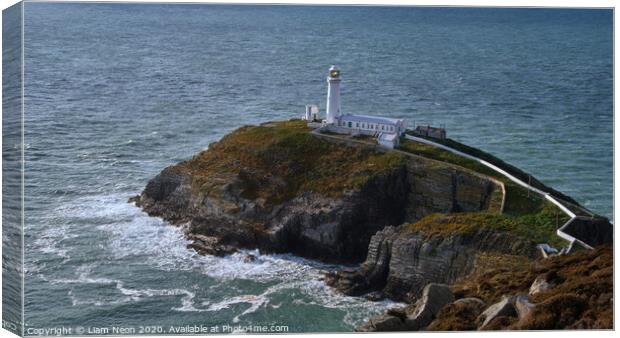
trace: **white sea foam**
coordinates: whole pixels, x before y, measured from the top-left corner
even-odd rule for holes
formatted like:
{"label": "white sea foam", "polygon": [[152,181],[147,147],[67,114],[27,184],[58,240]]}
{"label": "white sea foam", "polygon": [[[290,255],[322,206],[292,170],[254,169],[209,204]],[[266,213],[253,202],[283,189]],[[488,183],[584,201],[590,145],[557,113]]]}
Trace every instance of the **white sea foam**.
{"label": "white sea foam", "polygon": [[[184,238],[182,229],[170,225],[158,218],[151,217],[126,201],[126,196],[94,196],[76,200],[55,210],[77,224],[92,222],[96,224],[93,228],[103,240],[101,257],[107,256],[111,262],[127,260],[139,262],[153,269],[168,272],[181,271],[205,275],[220,282],[210,286],[210,299],[197,298],[196,293],[185,288],[130,288],[122,281],[123,275],[116,279],[95,277],[98,261],[77,266],[75,278],[55,278],[51,282],[73,285],[67,293],[74,305],[106,306],[130,302],[136,302],[149,297],[180,297],[180,302],[170,308],[179,312],[216,312],[229,310],[233,305],[248,304],[231,320],[237,324],[245,317],[262,309],[278,309],[284,304],[280,300],[277,305],[269,302],[278,294],[299,293],[304,296],[290,299],[290,304],[296,306],[311,305],[340,310],[345,313],[345,322],[354,326],[368,316],[397,304],[390,302],[373,302],[357,297],[347,297],[335,292],[322,281],[325,271],[336,269],[340,266],[325,264],[287,254],[262,255],[256,250],[244,250],[225,257],[201,256],[185,247],[190,242]],[[46,238],[39,241],[42,251],[56,250],[68,254],[58,242],[67,236],[74,236],[69,227],[59,227],[56,234],[50,229]],[[73,288],[88,284],[110,285],[118,291],[116,296],[108,294],[96,296],[90,294],[83,300]],[[225,283],[237,280],[247,280],[253,283],[272,284],[255,294]],[[225,287],[228,295],[232,289],[236,295],[213,299],[220,289]],[[97,236],[88,230],[83,236]],[[251,254],[252,260],[247,259]]]}

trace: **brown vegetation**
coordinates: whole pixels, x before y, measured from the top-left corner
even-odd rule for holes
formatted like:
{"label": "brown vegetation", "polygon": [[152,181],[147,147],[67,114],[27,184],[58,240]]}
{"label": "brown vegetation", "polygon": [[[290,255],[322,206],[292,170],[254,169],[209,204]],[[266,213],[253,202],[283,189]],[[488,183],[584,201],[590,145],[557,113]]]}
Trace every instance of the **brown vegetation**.
{"label": "brown vegetation", "polygon": [[434,321],[425,329],[431,331],[463,331],[476,330],[477,326],[476,319],[483,309],[483,305],[473,302],[461,302],[459,303],[452,303],[442,308],[438,314],[438,319]]}
{"label": "brown vegetation", "polygon": [[189,171],[194,180],[192,185],[202,193],[215,193],[218,188],[236,178],[240,179],[239,186],[243,189],[242,196],[249,199],[261,199],[267,204],[276,204],[292,198],[305,191],[314,191],[333,197],[338,197],[348,190],[360,187],[375,175],[404,165],[404,156],[391,152],[378,152],[369,147],[350,147],[334,144],[317,138],[311,135],[305,121],[296,120],[265,123],[259,126],[244,126],[227,135],[218,142],[211,144],[208,150],[200,153],[179,165],[180,169]]}
{"label": "brown vegetation", "polygon": [[[593,251],[583,251],[572,254],[536,261],[528,265],[518,264],[502,266],[482,271],[478,269],[472,274],[453,286],[456,298],[475,297],[481,299],[488,305],[495,303],[504,295],[528,294],[531,284],[537,277],[542,276],[553,285],[550,289],[530,296],[530,302],[536,305],[529,314],[520,320],[516,318],[499,318],[488,326],[487,329],[516,329],[537,330],[560,329],[613,329],[613,251],[611,246],[602,246]],[[451,328],[473,329],[465,323],[474,315],[466,309],[452,306],[444,308],[429,328],[435,330],[447,330]]]}

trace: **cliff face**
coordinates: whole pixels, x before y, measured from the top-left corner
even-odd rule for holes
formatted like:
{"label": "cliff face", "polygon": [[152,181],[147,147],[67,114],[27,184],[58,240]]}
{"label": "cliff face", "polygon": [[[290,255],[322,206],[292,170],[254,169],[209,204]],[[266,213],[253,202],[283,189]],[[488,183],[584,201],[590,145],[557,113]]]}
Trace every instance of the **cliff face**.
{"label": "cliff face", "polygon": [[270,252],[287,252],[328,261],[361,261],[365,258],[370,238],[378,231],[388,226],[417,220],[430,213],[442,213],[466,211],[500,211],[502,194],[500,185],[495,181],[459,167],[418,157],[409,157],[391,152],[383,152],[370,146],[354,146],[323,140],[309,134],[302,122],[283,122],[239,129],[190,160],[167,168],[149,182],[143,192],[132,200],[151,215],[161,217],[173,223],[188,223],[187,235],[197,240],[196,247],[199,251],[224,253],[234,247],[251,247]]}
{"label": "cliff face", "polygon": [[405,222],[413,222],[423,218],[424,216],[435,213],[464,212],[475,212],[480,211],[501,212],[503,195],[501,183],[482,175],[453,166],[447,166],[431,160],[418,157],[412,157],[407,162],[407,182],[410,188],[406,197],[407,201]]}
{"label": "cliff face", "polygon": [[[265,252],[287,252],[331,262],[364,262],[356,269],[348,269],[327,275],[326,282],[346,294],[376,298],[388,297],[413,304],[405,311],[390,312],[364,326],[365,330],[409,330],[453,328],[466,329],[502,327],[501,323],[515,323],[517,310],[529,309],[536,297],[506,298],[491,306],[485,303],[498,301],[497,297],[486,297],[485,279],[493,279],[494,269],[500,268],[499,277],[506,266],[528,266],[537,255],[536,244],[558,241],[555,231],[564,221],[556,208],[540,198],[488,176],[457,159],[435,154],[439,161],[418,155],[436,151],[429,148],[417,155],[411,151],[388,151],[358,140],[311,134],[303,121],[287,121],[240,128],[191,159],[167,168],[149,182],[142,193],[130,200],[151,215],[161,217],[174,224],[184,224],[187,237],[195,241],[189,246],[200,253],[222,255],[240,248],[258,248]],[[610,242],[612,237],[611,225],[604,219],[581,217],[570,230],[579,236],[601,242]],[[468,279],[476,277],[476,289],[463,288],[461,298],[451,304],[453,296],[448,289]],[[530,275],[516,274],[515,282],[507,276],[502,290],[509,291],[516,282],[522,282],[519,290],[533,283]],[[518,320],[535,321],[532,316],[519,312]],[[566,299],[581,304],[586,301],[571,294]],[[606,296],[596,305],[607,312]],[[502,321],[488,319],[493,311]],[[570,292],[578,293],[578,284]]]}
{"label": "cliff face", "polygon": [[413,231],[406,225],[398,227],[387,227],[375,234],[370,241],[367,259],[356,271],[347,270],[328,275],[327,283],[348,295],[361,295],[369,292],[378,291],[383,296],[402,301],[411,302],[418,298],[423,288],[430,283],[451,284],[474,270],[481,255],[488,254],[498,257],[518,257],[533,258],[537,255],[535,243],[510,234],[489,229],[481,229],[471,232],[463,232],[455,231],[449,234],[427,234],[422,231]]}

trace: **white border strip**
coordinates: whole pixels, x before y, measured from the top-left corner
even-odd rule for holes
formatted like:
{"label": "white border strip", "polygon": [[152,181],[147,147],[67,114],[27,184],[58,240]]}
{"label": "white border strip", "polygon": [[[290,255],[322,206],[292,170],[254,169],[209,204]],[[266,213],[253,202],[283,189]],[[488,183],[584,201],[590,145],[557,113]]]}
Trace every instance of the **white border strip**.
{"label": "white border strip", "polygon": [[20,3],[21,9],[21,228],[21,309],[21,331],[19,335],[23,336],[25,331],[25,42],[24,33],[25,35],[25,2]]}

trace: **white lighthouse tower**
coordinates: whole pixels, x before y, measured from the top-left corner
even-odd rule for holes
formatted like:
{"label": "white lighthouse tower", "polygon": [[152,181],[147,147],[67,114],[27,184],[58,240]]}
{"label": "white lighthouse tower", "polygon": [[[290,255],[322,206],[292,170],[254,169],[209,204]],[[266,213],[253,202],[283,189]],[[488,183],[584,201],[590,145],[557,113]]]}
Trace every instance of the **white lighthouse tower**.
{"label": "white lighthouse tower", "polygon": [[332,65],[329,70],[329,73],[327,79],[328,84],[328,88],[326,110],[326,122],[329,124],[333,124],[340,115],[341,111],[340,94],[340,81],[341,83],[340,72],[336,66]]}

